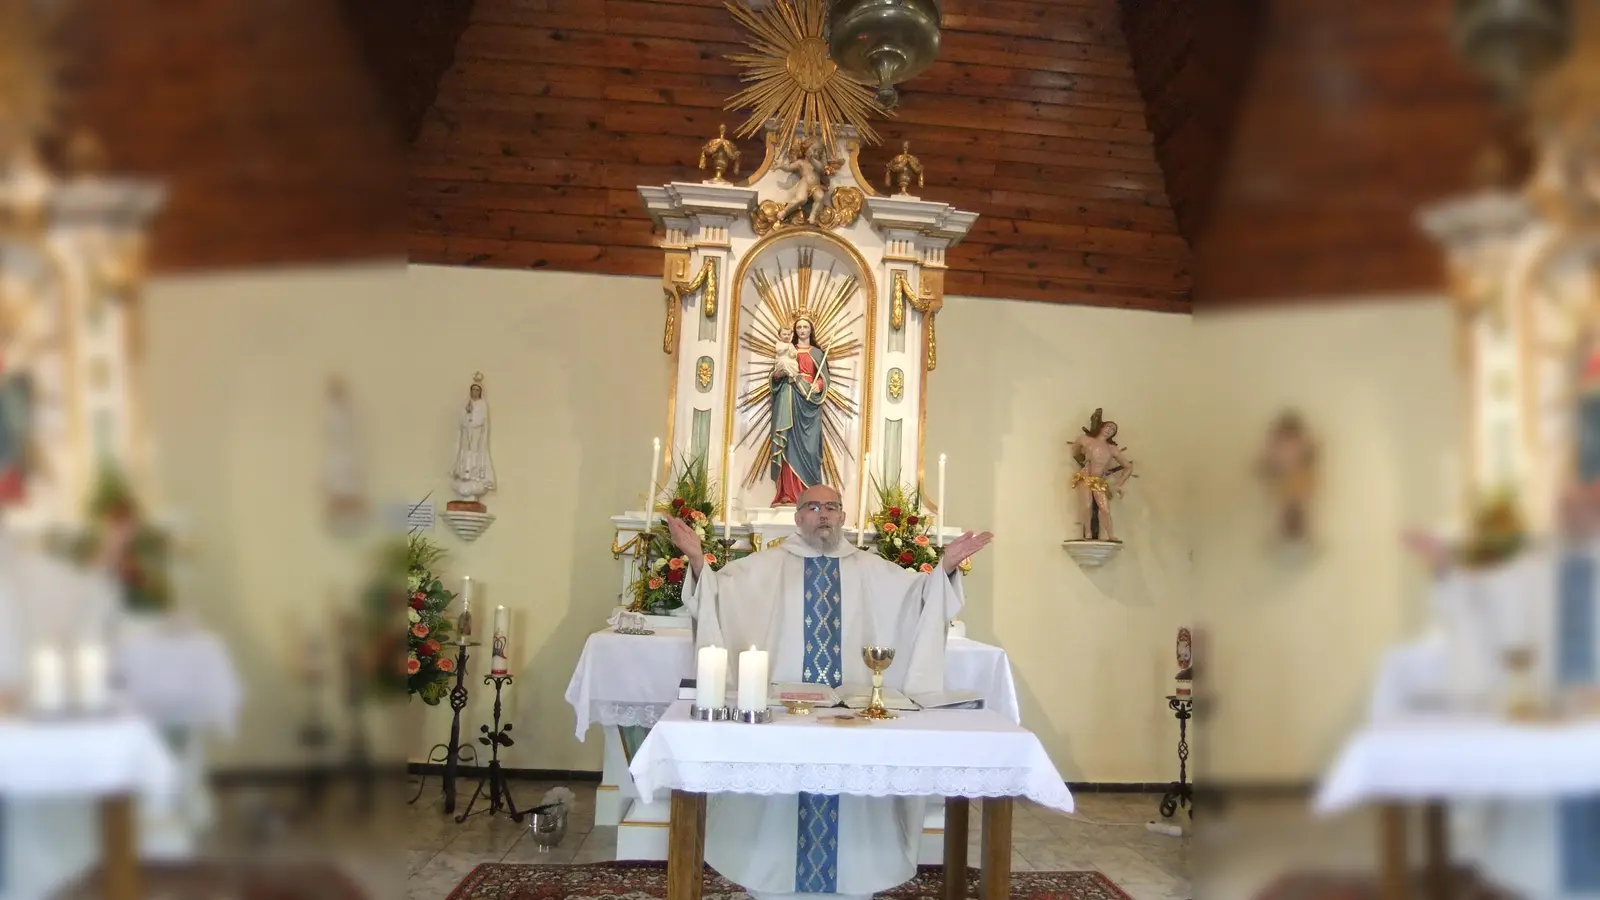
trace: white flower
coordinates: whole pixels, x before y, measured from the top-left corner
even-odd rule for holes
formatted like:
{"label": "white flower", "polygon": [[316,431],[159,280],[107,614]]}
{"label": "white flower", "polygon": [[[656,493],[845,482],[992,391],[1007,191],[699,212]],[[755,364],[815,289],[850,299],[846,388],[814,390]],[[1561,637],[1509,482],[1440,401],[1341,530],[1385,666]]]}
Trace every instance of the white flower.
{"label": "white flower", "polygon": [[666,558],[662,557],[655,560],[651,565],[651,570],[658,572],[667,566],[668,562]]}
{"label": "white flower", "polygon": [[420,590],[422,582],[422,575],[419,573],[411,573],[407,579],[408,593],[414,593]]}
{"label": "white flower", "polygon": [[408,609],[408,619],[410,623],[415,624],[421,621],[421,615],[416,609]]}

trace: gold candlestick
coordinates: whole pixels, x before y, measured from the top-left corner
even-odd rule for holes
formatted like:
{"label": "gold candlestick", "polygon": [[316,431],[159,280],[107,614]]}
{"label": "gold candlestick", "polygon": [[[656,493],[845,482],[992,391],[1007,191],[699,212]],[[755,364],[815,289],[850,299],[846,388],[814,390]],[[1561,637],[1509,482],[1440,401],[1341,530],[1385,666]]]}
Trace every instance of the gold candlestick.
{"label": "gold candlestick", "polygon": [[882,690],[883,682],[883,673],[892,663],[895,657],[895,652],[893,648],[878,646],[867,646],[862,649],[863,662],[873,673],[873,688],[868,707],[861,714],[863,718],[874,720],[884,720],[893,719],[897,716],[884,706]]}

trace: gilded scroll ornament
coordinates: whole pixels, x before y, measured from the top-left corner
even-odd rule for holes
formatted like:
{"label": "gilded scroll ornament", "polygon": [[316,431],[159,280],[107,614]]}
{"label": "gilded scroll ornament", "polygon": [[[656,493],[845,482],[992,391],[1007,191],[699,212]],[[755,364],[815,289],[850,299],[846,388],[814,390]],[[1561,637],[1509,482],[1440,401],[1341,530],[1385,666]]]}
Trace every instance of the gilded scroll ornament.
{"label": "gilded scroll ornament", "polygon": [[[825,203],[817,212],[816,226],[825,229],[847,228],[855,224],[864,206],[864,194],[854,187],[844,186],[833,190]],[[803,208],[794,209],[784,216],[785,204],[776,200],[765,200],[750,215],[752,227],[758,235],[763,236],[783,228],[809,224]]]}
{"label": "gilded scroll ornament", "polygon": [[716,260],[706,257],[699,272],[692,281],[674,281],[668,289],[680,304],[685,297],[704,289],[704,314],[708,319],[715,318],[718,300],[717,291]]}
{"label": "gilded scroll ornament", "polygon": [[696,367],[696,384],[699,391],[703,393],[710,391],[713,379],[714,365],[712,358],[708,356],[703,356],[698,359]]}
{"label": "gilded scroll ornament", "polygon": [[942,297],[932,295],[924,284],[924,295],[919,298],[908,290],[905,297],[924,318],[926,334],[926,371],[935,371],[937,364],[937,350],[936,317],[942,306]]}
{"label": "gilded scroll ornament", "polygon": [[898,402],[903,398],[905,381],[904,372],[901,368],[896,367],[889,370],[888,375],[888,394],[891,401]]}
{"label": "gilded scroll ornament", "polygon": [[924,187],[924,170],[922,164],[909,150],[909,140],[903,143],[902,152],[891,159],[887,165],[885,174],[886,186],[895,196],[908,196],[911,182],[914,178],[919,188]]}
{"label": "gilded scroll ornament", "polygon": [[897,271],[894,276],[893,284],[891,292],[891,328],[896,331],[902,330],[905,323],[905,308],[908,301],[915,304],[915,294],[904,271]]}

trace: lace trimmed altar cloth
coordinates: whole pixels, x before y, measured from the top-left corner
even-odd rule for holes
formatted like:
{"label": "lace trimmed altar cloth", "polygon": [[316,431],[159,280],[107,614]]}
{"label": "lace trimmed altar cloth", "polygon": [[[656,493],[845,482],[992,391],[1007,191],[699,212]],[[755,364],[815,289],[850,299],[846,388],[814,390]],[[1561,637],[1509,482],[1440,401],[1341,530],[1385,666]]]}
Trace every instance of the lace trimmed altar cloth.
{"label": "lace trimmed altar cloth", "polygon": [[[626,635],[604,630],[590,634],[564,697],[576,714],[576,736],[583,741],[591,725],[649,727],[655,725],[678,696],[680,680],[695,677],[693,640],[689,628],[657,630],[656,635]],[[986,706],[1016,724],[1021,721],[1014,680],[1006,653],[999,647],[963,638],[947,639],[945,690],[978,692],[985,700]]]}
{"label": "lace trimmed altar cloth", "polygon": [[930,710],[901,713],[898,719],[845,726],[827,722],[841,711],[821,710],[800,718],[775,709],[772,723],[760,725],[691,721],[688,701],[677,701],[661,717],[634,757],[629,771],[646,803],[668,790],[772,796],[802,793],[880,797],[901,796],[986,798],[1025,797],[1041,805],[1069,813],[1075,809],[1072,795],[1036,735],[993,710]]}

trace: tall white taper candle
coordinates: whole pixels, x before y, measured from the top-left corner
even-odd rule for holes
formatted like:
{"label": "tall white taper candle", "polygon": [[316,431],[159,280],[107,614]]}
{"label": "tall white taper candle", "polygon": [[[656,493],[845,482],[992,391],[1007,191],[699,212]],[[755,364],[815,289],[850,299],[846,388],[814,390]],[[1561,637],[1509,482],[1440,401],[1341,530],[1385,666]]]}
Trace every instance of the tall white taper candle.
{"label": "tall white taper candle", "polygon": [[941,453],[939,459],[938,488],[937,544],[941,549],[945,544],[944,528],[947,521],[946,496],[945,486],[946,482],[946,464],[947,458],[945,454]]}
{"label": "tall white taper candle", "polygon": [[508,673],[507,646],[507,609],[501,605],[496,608],[494,620],[492,643],[492,658],[491,673],[502,675]]}
{"label": "tall white taper candle", "polygon": [[653,438],[653,446],[649,476],[649,487],[645,499],[643,532],[648,534],[653,519],[661,446],[660,437]]}
{"label": "tall white taper candle", "polygon": [[472,592],[472,580],[470,575],[465,575],[462,579],[461,599],[462,603],[458,618],[458,640],[464,640],[472,634],[472,622],[470,605]]}
{"label": "tall white taper candle", "polygon": [[867,496],[871,488],[871,465],[872,455],[869,450],[863,457],[863,473],[861,481],[857,520],[858,536],[857,549],[864,548],[867,528]]}
{"label": "tall white taper candle", "polygon": [[66,701],[65,666],[61,652],[53,645],[47,644],[38,647],[32,652],[31,666],[30,705],[35,712],[53,714],[61,711]]}
{"label": "tall white taper candle", "polygon": [[730,484],[733,472],[734,445],[730,442],[725,449],[725,467],[726,474],[723,480],[722,493],[722,509],[724,518],[723,537],[725,541],[731,540],[731,525]]}

